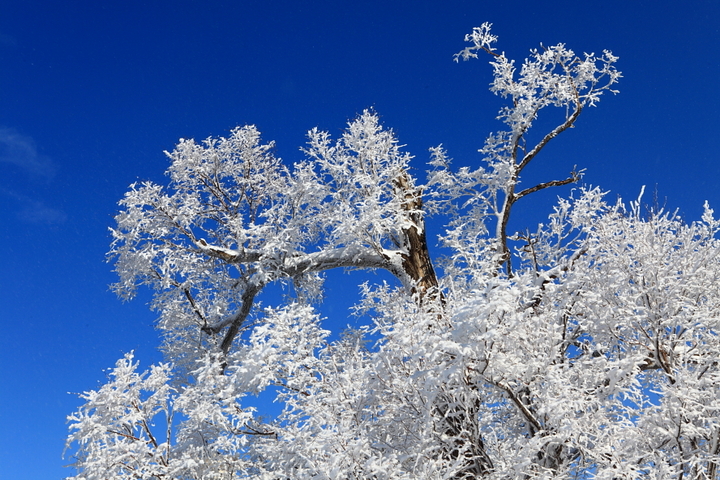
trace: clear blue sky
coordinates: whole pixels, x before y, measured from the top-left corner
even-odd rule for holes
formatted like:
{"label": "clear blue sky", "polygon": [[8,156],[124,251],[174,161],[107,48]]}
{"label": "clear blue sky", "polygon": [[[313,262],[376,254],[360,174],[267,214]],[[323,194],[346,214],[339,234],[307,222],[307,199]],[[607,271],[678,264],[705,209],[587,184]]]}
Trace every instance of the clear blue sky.
{"label": "clear blue sky", "polygon": [[[0,427],[0,480],[55,478],[71,475],[61,457],[66,430],[65,417],[80,404],[72,393],[98,387],[104,370],[132,348],[144,365],[160,359],[147,294],[124,305],[107,290],[115,275],[104,260],[117,203],[131,182],[148,179],[162,182],[167,163],[162,151],[172,149],[177,139],[224,135],[237,124],[255,123],[286,161],[298,160],[306,131],[316,125],[337,134],[354,115],[372,106],[416,157],[417,173],[422,174],[428,147],[443,143],[457,165],[476,165],[485,135],[501,126],[493,119],[501,102],[486,89],[491,77],[486,60],[454,64],[451,56],[464,47],[463,36],[484,21],[493,22],[501,50],[521,61],[532,47],[563,42],[578,52],[608,49],[620,57],[620,95],[603,98],[598,108],[585,111],[577,124],[546,151],[533,172],[559,179],[575,165],[587,169],[585,181],[632,200],[644,184],[689,220],[698,219],[706,199],[720,211],[720,157],[716,151],[720,128],[720,1],[581,1],[301,1],[242,0],[223,2],[178,0],[141,2],[0,0],[0,305]],[[526,205],[518,222],[536,223],[549,213],[550,198],[567,191],[553,191],[545,201]],[[336,325],[344,324],[345,306],[330,302],[327,309]],[[353,295],[357,291],[353,283],[345,288]]]}

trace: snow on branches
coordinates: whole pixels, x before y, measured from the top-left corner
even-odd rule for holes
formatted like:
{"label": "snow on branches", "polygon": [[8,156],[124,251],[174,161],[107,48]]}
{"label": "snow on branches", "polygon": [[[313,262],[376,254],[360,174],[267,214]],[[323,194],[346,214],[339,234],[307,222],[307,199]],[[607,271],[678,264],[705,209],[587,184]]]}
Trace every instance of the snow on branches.
{"label": "snow on branches", "polygon": [[[720,282],[719,223],[708,206],[700,222],[688,223],[668,212],[642,208],[641,201],[609,204],[600,188],[579,188],[560,202],[536,231],[508,239],[507,224],[516,201],[537,191],[579,181],[582,170],[519,190],[521,173],[555,137],[574,124],[585,107],[595,105],[620,77],[612,53],[576,55],[562,44],[533,51],[520,68],[496,51],[488,23],[466,37],[471,44],[456,59],[489,54],[495,77],[490,90],[510,102],[498,115],[505,129],[489,137],[481,151],[485,166],[453,168],[443,147],[431,149],[431,170],[424,186],[409,173],[410,157],[372,111],[357,116],[338,139],[316,129],[310,130],[304,158],[288,168],[253,126],[235,128],[227,139],[182,140],[171,153],[167,185],[134,184],[121,202],[110,254],[120,279],[114,288],[121,297],[131,298],[140,285],[152,289],[168,362],[139,373],[131,354],[118,361],[105,386],[80,396],[85,403],[70,418],[69,449],[75,453],[76,479],[471,479],[585,478],[606,479],[718,479],[720,458],[720,298],[713,287]],[[358,309],[369,314],[373,323],[332,339],[312,305],[322,300],[322,272],[334,268],[385,269],[397,278],[396,285],[364,286]],[[428,250],[426,216],[434,214],[448,223],[439,234],[449,254],[439,275]],[[293,284],[295,297],[271,308],[260,308],[256,298],[268,284]],[[527,133],[545,107],[558,107],[563,114],[558,124],[531,140]],[[280,410],[268,416],[255,408],[254,394],[276,401]]]}

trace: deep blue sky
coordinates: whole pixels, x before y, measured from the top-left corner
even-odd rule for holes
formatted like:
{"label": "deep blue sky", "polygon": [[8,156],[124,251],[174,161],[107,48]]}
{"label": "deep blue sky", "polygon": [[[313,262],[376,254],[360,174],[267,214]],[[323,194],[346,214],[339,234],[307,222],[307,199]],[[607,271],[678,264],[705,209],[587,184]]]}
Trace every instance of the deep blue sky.
{"label": "deep blue sky", "polygon": [[[620,95],[603,98],[598,108],[585,110],[575,129],[564,134],[537,161],[533,174],[560,179],[575,165],[587,169],[585,181],[632,200],[644,183],[690,220],[698,219],[705,199],[720,210],[718,138],[720,102],[720,4],[717,0],[580,2],[574,1],[273,1],[78,1],[0,0],[0,252],[0,296],[2,329],[0,335],[0,480],[58,478],[71,474],[60,457],[66,432],[65,417],[80,404],[76,397],[66,394],[98,387],[103,371],[125,352],[134,349],[144,365],[160,359],[146,296],[124,305],[106,287],[115,280],[111,265],[104,262],[117,203],[132,181],[150,179],[161,182],[167,163],[162,150],[171,150],[178,139],[224,135],[236,125],[254,122],[286,161],[298,159],[305,132],[316,125],[337,134],[354,115],[372,106],[416,157],[417,172],[422,174],[428,147],[443,143],[458,165],[476,165],[485,135],[501,126],[494,118],[501,102],[486,89],[491,77],[486,60],[454,64],[452,55],[464,48],[463,36],[484,21],[493,22],[501,50],[521,61],[532,47],[563,42],[578,52],[608,49],[620,57]],[[518,221],[539,222],[548,212],[548,205],[532,201]],[[331,302],[327,310],[343,325],[345,307]],[[351,298],[357,290],[352,283],[345,287]]]}

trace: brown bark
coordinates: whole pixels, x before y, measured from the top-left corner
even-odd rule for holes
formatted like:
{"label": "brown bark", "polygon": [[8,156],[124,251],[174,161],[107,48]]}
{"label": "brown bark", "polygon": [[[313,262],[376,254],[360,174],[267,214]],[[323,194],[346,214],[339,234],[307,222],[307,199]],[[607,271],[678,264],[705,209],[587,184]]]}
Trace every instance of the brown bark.
{"label": "brown bark", "polygon": [[403,199],[402,208],[408,212],[408,216],[411,221],[411,226],[403,229],[404,239],[407,251],[403,255],[402,267],[404,272],[414,283],[419,292],[421,300],[428,291],[436,292],[439,284],[429,253],[422,212],[423,204],[420,190],[413,186],[407,172],[403,171],[395,181],[398,195]]}
{"label": "brown bark", "polygon": [[[478,428],[479,400],[475,399],[469,406],[463,401],[457,402],[454,393],[445,393],[438,396],[434,409],[434,414],[437,418],[437,430],[448,439],[439,455],[451,464],[461,463],[452,479],[463,480],[484,476],[492,471],[492,462],[485,450],[484,444]],[[444,305],[444,298],[439,289],[439,282],[429,253],[422,209],[422,199],[420,190],[414,187],[407,172],[403,171],[394,182],[399,196],[403,199],[402,207],[408,214],[411,226],[403,229],[406,252],[402,256],[402,270],[413,282],[413,291],[417,296],[417,300],[421,305],[426,301],[432,302],[438,300]],[[439,320],[444,315],[439,312]]]}

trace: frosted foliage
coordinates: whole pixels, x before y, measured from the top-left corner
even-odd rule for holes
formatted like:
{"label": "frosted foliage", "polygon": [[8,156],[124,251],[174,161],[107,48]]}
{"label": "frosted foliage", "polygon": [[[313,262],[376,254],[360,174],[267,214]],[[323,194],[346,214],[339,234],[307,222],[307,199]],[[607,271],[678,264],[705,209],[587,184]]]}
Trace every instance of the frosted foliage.
{"label": "frosted foliage", "polygon": [[404,251],[402,228],[410,224],[414,210],[404,207],[407,198],[420,195],[411,183],[404,182],[401,196],[395,181],[407,166],[410,156],[401,152],[392,132],[382,129],[375,114],[366,112],[351,123],[342,138],[333,142],[326,132],[309,131],[308,159],[297,163],[291,172],[272,153],[272,144],[263,144],[255,127],[235,128],[229,138],[207,139],[202,144],[183,139],[170,154],[169,185],[165,187],[148,182],[133,186],[120,203],[124,209],[117,217],[117,227],[111,230],[114,238],[112,253],[120,280],[113,288],[124,298],[132,298],[138,285],[149,285],[156,293],[152,307],[160,312],[160,327],[166,337],[165,348],[173,360],[179,361],[198,348],[206,352],[220,347],[226,354],[239,327],[251,313],[248,308],[265,285],[272,282],[292,282],[301,297],[312,299],[321,295],[320,271],[340,267],[387,268],[403,278],[396,257]]}
{"label": "frosted foliage", "polygon": [[[82,405],[69,419],[68,451],[73,455],[77,479],[455,479],[720,479],[720,295],[719,224],[708,205],[700,221],[688,223],[670,212],[645,207],[642,201],[609,203],[601,188],[579,187],[564,195],[546,218],[524,234],[508,235],[507,225],[517,200],[538,191],[579,181],[582,170],[520,188],[522,173],[550,141],[575,124],[584,108],[597,104],[619,79],[613,54],[577,56],[563,45],[534,50],[520,68],[496,51],[489,23],[467,36],[469,44],[455,59],[490,55],[494,75],[491,90],[510,102],[498,115],[505,129],[489,136],[481,151],[483,166],[454,166],[442,145],[431,149],[428,179],[423,185],[411,175],[410,156],[370,110],[359,115],[336,140],[318,128],[310,131],[300,159],[291,166],[273,155],[273,149],[252,125],[232,130],[228,138],[181,141],[171,153],[167,183],[133,185],[122,201],[110,254],[120,279],[114,288],[121,297],[131,298],[140,286],[151,289],[167,362],[142,371],[131,353],[119,360],[104,386],[81,395]],[[387,270],[395,280],[381,285],[363,284],[357,309],[370,323],[332,335],[315,309],[322,300],[322,272],[337,268]],[[429,254],[425,218],[432,213],[444,228],[436,232],[447,255],[439,260]],[[546,132],[527,132],[545,107],[559,107],[558,124]],[[289,295],[278,305],[261,306],[257,299],[267,285],[280,283]]]}

